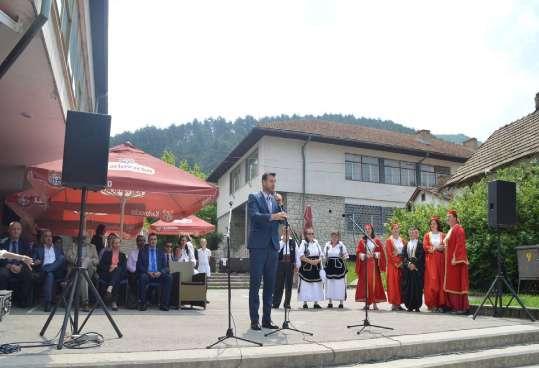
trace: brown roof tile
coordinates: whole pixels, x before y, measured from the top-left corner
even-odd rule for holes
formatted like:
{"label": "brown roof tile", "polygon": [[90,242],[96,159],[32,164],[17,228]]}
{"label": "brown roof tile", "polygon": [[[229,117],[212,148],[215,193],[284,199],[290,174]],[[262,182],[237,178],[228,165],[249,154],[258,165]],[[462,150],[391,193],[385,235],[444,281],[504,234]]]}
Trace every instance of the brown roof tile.
{"label": "brown roof tile", "polygon": [[464,165],[457,169],[454,175],[447,181],[446,186],[458,184],[499,167],[520,159],[539,153],[539,110],[500,128],[493,133],[470,158]]}
{"label": "brown roof tile", "polygon": [[359,125],[347,124],[324,121],[318,121],[299,120],[295,121],[280,122],[260,124],[261,128],[295,132],[299,132],[318,135],[322,137],[333,138],[366,143],[377,145],[419,150],[427,152],[467,159],[473,154],[474,150],[459,144],[452,143],[438,139],[431,135],[421,136],[418,134],[409,134],[367,127]]}

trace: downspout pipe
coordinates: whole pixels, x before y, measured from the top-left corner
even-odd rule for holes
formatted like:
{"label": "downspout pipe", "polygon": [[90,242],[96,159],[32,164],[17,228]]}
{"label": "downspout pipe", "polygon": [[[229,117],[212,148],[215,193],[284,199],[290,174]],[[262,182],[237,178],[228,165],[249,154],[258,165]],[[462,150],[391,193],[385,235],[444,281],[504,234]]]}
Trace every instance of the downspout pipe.
{"label": "downspout pipe", "polygon": [[[306,148],[307,144],[311,141],[312,137],[313,136],[309,135],[304,143],[301,148],[302,162],[302,210],[305,211],[305,205],[306,185]],[[302,225],[303,223],[302,229],[304,226],[304,219],[302,215]]]}
{"label": "downspout pipe", "polygon": [[0,67],[0,79],[2,79],[9,69],[16,61],[33,39],[36,34],[41,30],[42,26],[46,23],[49,18],[51,9],[52,0],[42,0],[40,13],[34,20],[26,31],[11,51],[3,61]]}

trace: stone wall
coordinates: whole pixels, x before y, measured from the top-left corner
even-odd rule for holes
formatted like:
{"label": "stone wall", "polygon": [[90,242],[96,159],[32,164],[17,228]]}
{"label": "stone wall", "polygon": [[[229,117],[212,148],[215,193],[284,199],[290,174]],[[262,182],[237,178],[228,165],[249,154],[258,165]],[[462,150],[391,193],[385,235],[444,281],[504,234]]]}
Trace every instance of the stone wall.
{"label": "stone wall", "polygon": [[[340,232],[343,243],[352,251],[355,247],[352,234],[346,231],[345,224],[345,219],[341,216],[345,211],[345,202],[344,197],[322,195],[306,194],[304,206],[311,206],[313,217],[313,224],[316,237],[321,245],[329,240],[331,231],[335,230]],[[285,206],[288,212],[290,226],[300,235],[302,232],[304,220],[304,207],[302,201],[302,193],[284,193],[285,199]]]}

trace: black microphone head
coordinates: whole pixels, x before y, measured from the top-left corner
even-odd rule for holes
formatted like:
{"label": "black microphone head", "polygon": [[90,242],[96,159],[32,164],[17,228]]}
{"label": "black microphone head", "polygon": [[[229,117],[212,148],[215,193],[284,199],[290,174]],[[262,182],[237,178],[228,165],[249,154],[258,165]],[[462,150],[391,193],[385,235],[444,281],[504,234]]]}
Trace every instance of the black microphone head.
{"label": "black microphone head", "polygon": [[332,213],[332,209],[330,209],[329,208],[328,213]]}

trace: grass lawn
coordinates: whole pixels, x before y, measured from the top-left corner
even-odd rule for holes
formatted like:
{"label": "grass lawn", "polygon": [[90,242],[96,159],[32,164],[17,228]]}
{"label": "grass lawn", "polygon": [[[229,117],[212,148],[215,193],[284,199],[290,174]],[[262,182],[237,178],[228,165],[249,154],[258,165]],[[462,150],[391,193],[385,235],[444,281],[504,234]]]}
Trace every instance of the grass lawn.
{"label": "grass lawn", "polygon": [[[346,276],[347,278],[347,283],[349,284],[357,278],[357,276],[355,270],[355,263],[353,262],[348,261],[347,263],[347,267],[348,271]],[[383,285],[385,290],[387,290],[386,287],[386,276],[384,271],[381,275]]]}
{"label": "grass lawn", "polygon": [[[520,294],[519,296],[522,301],[526,307],[535,308],[539,308],[539,294]],[[482,301],[484,297],[485,293],[474,292],[474,293],[470,295],[470,303],[472,304],[479,305]],[[511,298],[511,296],[505,293],[503,297],[503,301],[504,307],[508,303]],[[518,301],[514,300],[509,305],[519,307]],[[486,305],[492,305],[487,299]],[[491,298],[493,301],[494,297]]]}

